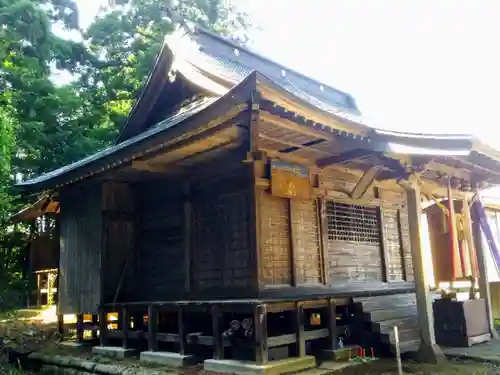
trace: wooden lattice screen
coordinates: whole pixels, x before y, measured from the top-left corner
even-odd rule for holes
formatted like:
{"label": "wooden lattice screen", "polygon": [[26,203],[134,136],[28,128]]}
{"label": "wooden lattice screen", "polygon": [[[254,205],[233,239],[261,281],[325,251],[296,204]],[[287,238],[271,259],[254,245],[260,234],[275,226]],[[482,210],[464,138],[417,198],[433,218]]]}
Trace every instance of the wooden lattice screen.
{"label": "wooden lattice screen", "polygon": [[348,241],[366,243],[380,243],[381,239],[379,221],[378,208],[359,205],[354,205],[328,201],[326,208],[328,231],[328,240]]}
{"label": "wooden lattice screen", "polygon": [[382,279],[381,234],[379,209],[375,207],[348,204],[330,201],[326,201],[325,211],[326,218],[327,241],[325,254],[327,267],[327,281],[330,285],[345,282],[364,282]]}

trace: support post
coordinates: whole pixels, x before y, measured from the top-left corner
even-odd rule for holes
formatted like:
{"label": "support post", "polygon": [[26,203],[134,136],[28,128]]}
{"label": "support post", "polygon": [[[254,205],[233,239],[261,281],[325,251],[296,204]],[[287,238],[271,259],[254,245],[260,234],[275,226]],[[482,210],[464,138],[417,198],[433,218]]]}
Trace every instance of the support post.
{"label": "support post", "polygon": [[254,311],[254,328],[255,348],[255,360],[258,365],[262,365],[267,363],[269,355],[268,354],[267,331],[267,310],[266,305],[256,305]]}
{"label": "support post", "polygon": [[471,281],[474,285],[477,278],[476,270],[477,268],[477,262],[474,249],[474,241],[472,229],[472,219],[470,209],[470,197],[466,196],[463,201],[462,206],[463,204],[462,215],[463,213],[465,239],[467,243],[468,253],[469,257],[470,275],[466,276],[471,276],[472,280]]}
{"label": "support post", "polygon": [[128,346],[129,340],[130,318],[127,306],[124,305],[121,310],[120,314],[120,318],[122,335],[122,345],[123,349],[128,349],[129,345]]}
{"label": "support post", "polygon": [[[57,318],[58,331],[60,338],[61,343],[64,339],[64,314],[63,314],[58,311]],[[58,309],[59,311],[59,308]]]}
{"label": "support post", "polygon": [[329,332],[329,334],[328,349],[333,350],[337,349],[337,337],[336,314],[336,307],[335,300],[333,299],[329,299],[328,302],[328,312],[327,317],[328,321],[327,321]]}
{"label": "support post", "polygon": [[158,307],[152,303],[148,308],[148,345],[149,351],[154,352],[158,350],[157,332],[158,330]]}
{"label": "support post", "polygon": [[[485,247],[482,240],[482,233],[479,218],[476,217],[474,221],[472,221],[472,234],[474,242],[474,245],[476,252],[478,271],[478,280],[480,296],[485,301],[488,324],[488,326],[493,339],[500,339],[499,335],[494,326],[491,303],[491,298],[490,287],[487,275],[487,268],[485,254]],[[479,198],[479,192],[477,192],[478,200]]]}
{"label": "support post", "polygon": [[191,292],[192,283],[191,264],[191,255],[192,251],[191,246],[192,242],[192,207],[190,187],[188,183],[184,188],[183,218],[184,253],[185,255],[185,289],[186,293]]}
{"label": "support post", "polygon": [[296,315],[296,334],[297,356],[300,357],[304,357],[306,354],[305,341],[304,332],[305,334],[304,323],[304,309],[302,303],[298,302],[296,305],[295,313]]}
{"label": "support post", "polygon": [[296,287],[298,283],[297,277],[296,258],[296,251],[295,240],[293,220],[293,204],[292,199],[287,199],[288,207],[288,229],[289,235],[290,257],[291,279],[291,286]]}
{"label": "support post", "polygon": [[179,306],[177,310],[178,316],[177,322],[178,322],[179,347],[179,352],[181,356],[185,355],[186,339],[186,334],[184,322],[184,310],[182,306]]}
{"label": "support post", "polygon": [[36,274],[37,284],[37,302],[36,302],[38,310],[40,308],[42,304],[41,297],[42,297],[41,294],[42,285],[41,280],[41,274],[39,273]]}
{"label": "support post", "polygon": [[80,313],[76,315],[76,338],[77,342],[81,342],[83,341],[84,331],[84,321],[83,323],[84,314]]}
{"label": "support post", "polygon": [[248,117],[245,122],[248,130],[248,140],[246,160],[248,171],[248,181],[250,196],[248,235],[250,240],[251,262],[253,269],[253,287],[256,293],[261,288],[262,273],[260,247],[260,225],[259,214],[260,210],[259,203],[261,190],[256,186],[256,180],[265,170],[265,164],[259,149],[260,135],[260,95],[256,90],[251,92],[247,105],[248,113]]}
{"label": "support post", "polygon": [[96,314],[92,314],[92,340],[97,340],[97,335],[98,319],[98,315]]}
{"label": "support post", "polygon": [[212,305],[212,325],[213,345],[214,359],[220,360],[224,358],[224,350],[221,332],[220,325],[221,314],[220,313],[220,309],[218,305]]}
{"label": "support post", "polygon": [[425,277],[423,254],[421,239],[421,220],[422,210],[421,206],[420,183],[419,179],[417,175],[411,175],[403,185],[406,191],[411,250],[417,301],[418,318],[421,336],[421,342],[417,356],[419,360],[423,362],[436,363],[446,361],[445,357],[435,340],[434,321],[431,297],[429,287]]}
{"label": "support post", "polygon": [[106,346],[107,344],[107,329],[108,331],[107,324],[107,312],[105,307],[101,305],[99,308],[99,332],[100,346]]}

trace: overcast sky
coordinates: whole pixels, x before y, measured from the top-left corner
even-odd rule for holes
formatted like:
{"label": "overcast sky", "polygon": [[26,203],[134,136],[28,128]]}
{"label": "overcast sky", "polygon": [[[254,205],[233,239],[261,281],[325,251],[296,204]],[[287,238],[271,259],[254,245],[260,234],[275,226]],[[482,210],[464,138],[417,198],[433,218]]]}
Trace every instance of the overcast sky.
{"label": "overcast sky", "polygon": [[[500,1],[490,0],[309,0],[232,0],[245,8],[262,30],[252,34],[253,49],[283,64],[350,93],[355,97],[363,113],[380,126],[399,130],[444,133],[472,133],[500,148],[500,115],[497,109],[499,97],[500,67],[499,37],[500,33]],[[83,24],[90,21],[103,0],[79,0]]]}

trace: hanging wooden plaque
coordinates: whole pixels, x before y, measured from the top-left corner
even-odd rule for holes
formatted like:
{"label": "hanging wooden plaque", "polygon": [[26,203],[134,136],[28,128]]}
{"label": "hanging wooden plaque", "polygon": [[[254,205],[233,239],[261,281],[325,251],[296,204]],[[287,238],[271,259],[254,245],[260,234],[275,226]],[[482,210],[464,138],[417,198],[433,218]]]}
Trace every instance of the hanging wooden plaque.
{"label": "hanging wooden plaque", "polygon": [[278,160],[271,160],[271,195],[288,198],[310,199],[312,195],[312,188],[310,180],[308,168],[292,164]]}

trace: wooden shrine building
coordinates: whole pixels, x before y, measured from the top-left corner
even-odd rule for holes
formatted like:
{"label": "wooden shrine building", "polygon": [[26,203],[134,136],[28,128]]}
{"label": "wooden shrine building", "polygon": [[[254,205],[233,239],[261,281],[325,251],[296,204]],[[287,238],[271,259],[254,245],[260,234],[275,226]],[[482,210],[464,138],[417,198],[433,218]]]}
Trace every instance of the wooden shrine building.
{"label": "wooden shrine building", "polygon": [[[500,184],[500,154],[468,136],[409,134],[374,129],[362,119],[353,97],[277,64],[213,33],[195,27],[168,37],[143,90],[114,146],[41,176],[18,184],[25,191],[47,191],[60,205],[60,258],[59,313],[96,314],[99,309],[102,346],[122,344],[127,349],[146,339],[150,350],[215,359],[204,362],[208,370],[225,359],[250,359],[262,365],[273,359],[327,353],[341,345],[360,345],[389,351],[393,342],[392,325],[401,323],[403,351],[435,348],[431,309],[420,250],[420,223],[422,190],[444,197],[450,180],[456,195],[465,198],[484,183]],[[110,311],[120,312],[118,329],[107,329],[105,316]]]}
{"label": "wooden shrine building", "polygon": [[15,224],[22,222],[29,223],[28,243],[25,245],[28,247],[27,266],[30,284],[28,292],[27,307],[34,306],[38,307],[54,305],[57,301],[57,277],[59,265],[59,237],[57,216],[59,208],[58,202],[53,200],[48,196],[44,194],[36,202],[32,204],[11,216],[10,223]]}

